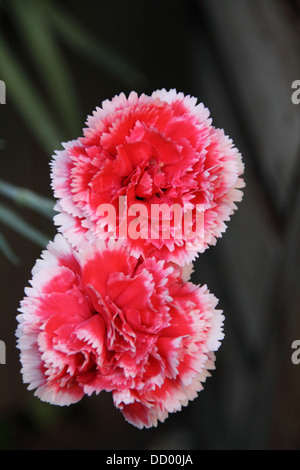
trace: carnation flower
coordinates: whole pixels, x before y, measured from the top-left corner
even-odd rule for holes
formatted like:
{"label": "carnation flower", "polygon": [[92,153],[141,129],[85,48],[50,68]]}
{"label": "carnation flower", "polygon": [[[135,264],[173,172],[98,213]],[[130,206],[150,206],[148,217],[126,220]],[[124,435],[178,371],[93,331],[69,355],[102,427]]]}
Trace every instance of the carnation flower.
{"label": "carnation flower", "polygon": [[114,404],[124,415],[128,421],[139,428],[155,426],[173,412],[177,411],[196,397],[209,373],[214,367],[215,354],[223,337],[223,315],[216,307],[218,302],[205,286],[199,287],[187,280],[189,271],[155,258],[139,259],[130,255],[121,242],[109,241],[90,244],[83,250],[75,251],[62,235],[58,234],[33,267],[31,286],[26,288],[18,317],[17,335],[24,383],[43,401],[62,406],[77,402],[84,396],[103,391],[112,392]]}
{"label": "carnation flower", "polygon": [[[57,202],[55,224],[75,248],[83,241],[96,239],[122,238],[131,253],[138,258],[151,256],[183,265],[193,261],[222,235],[230,218],[242,196],[243,181],[242,176],[244,169],[240,154],[223,130],[214,128],[207,109],[194,98],[173,91],[159,90],[148,96],[131,93],[128,98],[123,94],[103,103],[87,120],[84,136],[74,141],[63,144],[64,150],[56,152],[52,162],[52,185]],[[110,207],[116,216],[106,215]]]}

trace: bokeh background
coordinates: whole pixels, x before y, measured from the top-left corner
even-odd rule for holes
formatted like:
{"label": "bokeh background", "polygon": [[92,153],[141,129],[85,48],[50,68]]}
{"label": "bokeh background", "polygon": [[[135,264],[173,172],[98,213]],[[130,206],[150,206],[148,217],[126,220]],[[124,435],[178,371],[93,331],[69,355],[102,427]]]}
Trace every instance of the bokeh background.
{"label": "bokeh background", "polygon": [[[292,342],[300,338],[299,240],[300,230],[299,156],[300,152],[300,107],[292,103],[292,83],[300,78],[300,0],[84,0],[1,0],[0,5],[0,79],[6,82],[6,104],[0,106],[0,287],[1,291],[0,339],[6,343],[6,365],[0,365],[0,449],[11,449],[199,450],[228,449],[300,449],[300,367],[291,362]],[[198,259],[193,278],[195,282],[206,283],[218,298],[226,316],[225,329],[226,337],[217,355],[217,367],[198,398],[181,412],[173,415],[156,429],[139,431],[125,422],[122,415],[114,409],[110,394],[87,398],[68,408],[59,408],[41,403],[22,383],[15,333],[17,309],[31,275],[31,270],[43,247],[55,234],[52,218],[53,202],[49,176],[49,161],[55,149],[61,149],[60,143],[80,136],[87,116],[105,99],[110,99],[116,94],[133,91],[149,93],[160,88],[173,88],[195,96],[209,108],[216,126],[224,128],[242,152],[246,168],[245,178],[247,185],[244,199],[222,240]]]}

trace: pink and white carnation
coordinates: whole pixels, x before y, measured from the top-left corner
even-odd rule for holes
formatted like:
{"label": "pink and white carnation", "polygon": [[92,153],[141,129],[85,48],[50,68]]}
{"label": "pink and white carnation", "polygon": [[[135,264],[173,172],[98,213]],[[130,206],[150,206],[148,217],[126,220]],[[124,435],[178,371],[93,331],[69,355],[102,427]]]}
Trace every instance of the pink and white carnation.
{"label": "pink and white carnation", "polygon": [[214,365],[215,355],[223,338],[223,315],[216,307],[218,302],[205,286],[199,287],[188,281],[188,271],[184,272],[177,266],[155,258],[139,259],[129,254],[120,241],[98,241],[94,244],[90,244],[82,251],[74,250],[62,235],[58,234],[35,264],[32,273],[31,287],[26,288],[18,317],[17,337],[24,383],[43,401],[62,406],[78,402],[84,396],[103,391],[112,392],[114,404],[124,415],[128,421],[139,428],[155,426],[172,412],[176,412],[197,396]]}
{"label": "pink and white carnation", "polygon": [[[134,91],[127,98],[123,93],[104,103],[88,118],[83,137],[64,144],[64,150],[56,152],[52,162],[52,186],[57,199],[55,223],[72,245],[76,247],[84,240],[122,238],[131,253],[138,258],[152,256],[181,265],[194,261],[198,254],[203,252],[221,237],[242,196],[244,166],[239,152],[222,130],[213,127],[208,110],[194,98],[172,90],[163,89],[155,92],[150,96],[143,94],[139,97]],[[150,210],[155,206],[164,206],[166,214],[159,214],[154,231],[149,229],[155,218]],[[113,221],[106,216],[104,208],[113,207],[116,217]],[[132,224],[138,225],[139,236],[131,236],[130,231]],[[120,198],[126,199],[125,211],[120,209]],[[164,231],[165,221],[169,222],[168,237]],[[171,214],[176,205],[177,217]],[[120,236],[120,230],[125,231],[125,236]]]}

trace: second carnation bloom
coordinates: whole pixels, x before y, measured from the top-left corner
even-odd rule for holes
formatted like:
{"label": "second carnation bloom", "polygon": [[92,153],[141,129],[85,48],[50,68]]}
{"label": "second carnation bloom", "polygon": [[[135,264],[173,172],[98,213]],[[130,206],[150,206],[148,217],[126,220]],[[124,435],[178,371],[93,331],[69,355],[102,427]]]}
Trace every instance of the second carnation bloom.
{"label": "second carnation bloom", "polygon": [[118,242],[99,242],[80,252],[75,252],[61,235],[57,235],[34,268],[31,284],[21,305],[17,335],[21,355],[23,379],[41,400],[58,405],[67,405],[77,402],[86,394],[98,393],[104,390],[112,392],[115,405],[121,410],[128,421],[139,428],[155,426],[166,418],[169,413],[177,411],[196,397],[214,364],[214,354],[223,338],[223,317],[221,311],[216,310],[217,300],[205,287],[198,287],[190,282],[185,282],[181,269],[150,257],[143,264],[129,254]]}

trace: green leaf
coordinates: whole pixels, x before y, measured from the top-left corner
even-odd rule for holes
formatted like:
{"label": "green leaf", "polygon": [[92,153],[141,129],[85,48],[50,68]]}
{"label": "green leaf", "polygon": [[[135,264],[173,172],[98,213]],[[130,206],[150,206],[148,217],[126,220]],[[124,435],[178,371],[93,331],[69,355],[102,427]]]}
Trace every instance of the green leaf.
{"label": "green leaf", "polygon": [[6,83],[7,101],[12,99],[16,107],[46,152],[48,154],[58,147],[63,140],[59,130],[48,109],[20,62],[15,55],[12,49],[2,34],[0,32],[0,76]]}
{"label": "green leaf", "polygon": [[14,252],[8,243],[6,239],[2,233],[0,231],[0,250],[10,262],[17,266],[18,265],[20,264],[20,260],[16,254]]}
{"label": "green leaf", "polygon": [[47,0],[44,4],[48,14],[61,37],[77,52],[81,52],[84,56],[89,59],[95,64],[100,66],[120,81],[124,83],[131,88],[134,86],[145,86],[148,81],[144,74],[128,61],[107,45],[102,43],[98,38],[96,38],[84,29],[76,19],[72,18],[69,12],[64,12],[62,8],[55,3]]}
{"label": "green leaf", "polygon": [[59,115],[62,119],[65,129],[72,135],[78,134],[80,130],[80,115],[78,107],[78,100],[73,85],[73,81],[56,39],[53,36],[53,27],[49,23],[47,14],[44,7],[45,3],[38,0],[28,0],[21,2],[18,0],[10,0],[10,4],[11,10],[30,53],[37,65],[37,69],[40,74]]}
{"label": "green leaf", "polygon": [[0,205],[0,220],[1,222],[20,234],[43,248],[45,248],[49,242],[49,238],[38,230],[33,227],[28,223],[14,211],[8,208],[1,204]]}
{"label": "green leaf", "polygon": [[18,187],[0,179],[0,194],[12,200],[16,203],[22,205],[31,209],[52,220],[55,214],[54,208],[55,201],[49,198],[44,197],[37,194],[29,189]]}

